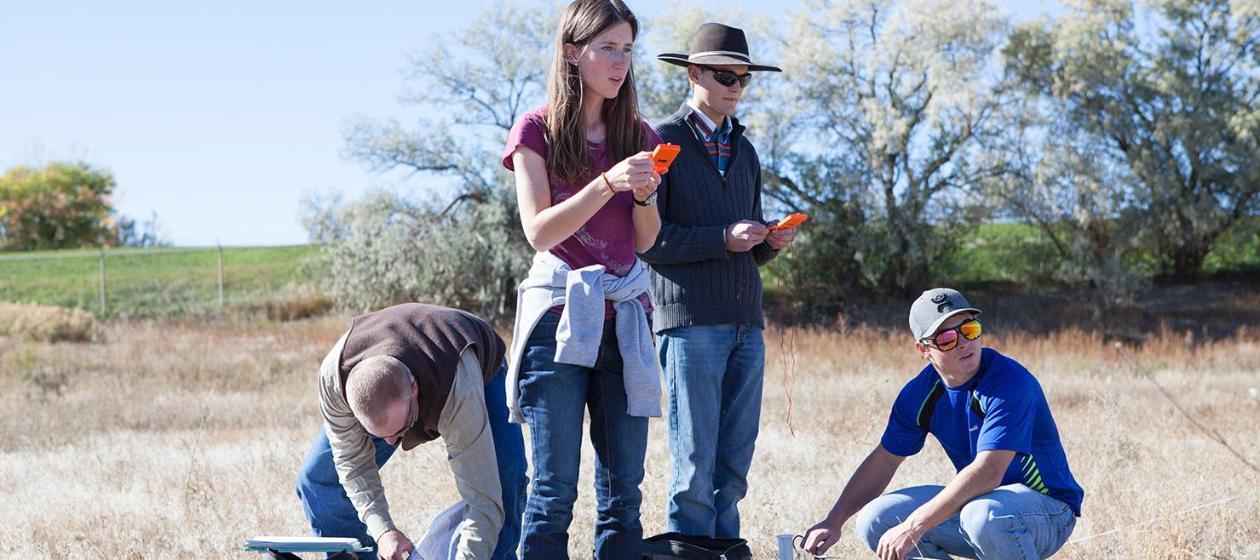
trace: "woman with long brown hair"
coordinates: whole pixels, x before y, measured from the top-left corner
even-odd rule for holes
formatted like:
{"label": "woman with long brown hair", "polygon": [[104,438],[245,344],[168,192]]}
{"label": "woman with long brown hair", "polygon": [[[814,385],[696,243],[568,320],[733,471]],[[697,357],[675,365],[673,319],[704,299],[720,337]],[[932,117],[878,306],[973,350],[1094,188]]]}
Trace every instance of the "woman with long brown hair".
{"label": "woman with long brown hair", "polygon": [[576,0],[569,5],[559,26],[545,106],[523,116],[512,129],[501,163],[515,174],[520,215],[526,237],[538,253],[519,293],[507,391],[513,421],[527,423],[531,432],[533,473],[523,521],[522,555],[526,558],[568,558],[568,530],[577,493],[584,412],[590,410],[590,438],[596,454],[595,483],[598,515],[595,525],[595,557],[639,560],[642,529],[639,518],[649,416],[661,416],[659,373],[648,318],[650,311],[648,271],[636,254],[653,246],[660,228],[654,193],[660,181],[647,151],[661,141],[638,113],[631,60],[639,24],[621,0]]}

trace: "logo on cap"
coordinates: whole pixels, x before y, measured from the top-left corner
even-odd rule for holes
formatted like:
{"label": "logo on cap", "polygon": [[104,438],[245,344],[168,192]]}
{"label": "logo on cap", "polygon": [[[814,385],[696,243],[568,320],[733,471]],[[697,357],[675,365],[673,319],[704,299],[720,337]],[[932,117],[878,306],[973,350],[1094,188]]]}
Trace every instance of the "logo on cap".
{"label": "logo on cap", "polygon": [[938,313],[943,313],[954,309],[955,307],[949,299],[948,294],[941,293],[933,297],[931,301],[937,304],[937,309]]}

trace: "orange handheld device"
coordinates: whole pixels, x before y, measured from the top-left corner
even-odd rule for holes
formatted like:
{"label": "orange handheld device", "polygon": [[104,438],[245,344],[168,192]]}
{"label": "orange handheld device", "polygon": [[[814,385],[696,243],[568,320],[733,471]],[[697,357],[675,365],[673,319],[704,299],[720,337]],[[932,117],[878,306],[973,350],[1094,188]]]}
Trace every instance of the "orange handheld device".
{"label": "orange handheld device", "polygon": [[796,227],[808,220],[808,217],[805,213],[792,213],[784,218],[779,222],[769,227],[770,230],[786,229]]}
{"label": "orange handheld device", "polygon": [[654,171],[659,174],[665,174],[675,158],[680,152],[680,146],[668,143],[663,143],[656,146],[651,155]]}

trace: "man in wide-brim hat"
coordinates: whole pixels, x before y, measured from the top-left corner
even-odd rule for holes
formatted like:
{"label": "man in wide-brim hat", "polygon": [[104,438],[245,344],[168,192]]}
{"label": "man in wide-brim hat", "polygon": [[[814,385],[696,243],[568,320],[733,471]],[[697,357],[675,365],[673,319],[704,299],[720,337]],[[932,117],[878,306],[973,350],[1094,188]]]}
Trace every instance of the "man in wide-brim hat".
{"label": "man in wide-brim hat", "polygon": [[764,368],[762,288],[758,270],[794,241],[795,229],[770,231],[762,216],[760,166],[754,146],[744,137],[744,127],[733,115],[754,71],[781,71],[777,67],[753,63],[743,30],[717,23],[705,23],[694,33],[688,53],[660,53],[659,60],[686,67],[692,92],[679,111],[655,128],[664,140],[681,148],[657,192],[662,227],[655,246],[641,257],[652,266],[653,329],[660,335],[660,355],[669,393],[669,439],[673,465],[670,479],[667,530],[688,535],[727,538],[740,536],[738,503],[745,495],[760,415]]}

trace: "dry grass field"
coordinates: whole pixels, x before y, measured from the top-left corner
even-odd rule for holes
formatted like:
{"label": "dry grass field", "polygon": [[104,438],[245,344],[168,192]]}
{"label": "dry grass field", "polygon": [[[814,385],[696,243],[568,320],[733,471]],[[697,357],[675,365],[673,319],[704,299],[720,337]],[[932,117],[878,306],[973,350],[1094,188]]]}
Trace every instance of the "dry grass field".
{"label": "dry grass field", "polygon": [[[318,423],[313,382],[317,363],[345,326],[344,316],[290,322],[198,324],[151,322],[106,325],[96,343],[36,343],[0,338],[0,497],[0,558],[250,558],[238,545],[252,534],[304,533],[306,524],[292,489],[294,474]],[[1028,365],[1047,390],[1074,471],[1087,494],[1075,538],[1098,537],[1066,545],[1059,558],[1260,558],[1260,476],[1195,428],[1107,340],[1071,329],[1036,335],[993,330],[983,340]],[[897,389],[921,364],[898,333],[839,327],[830,331],[770,329],[764,412],[750,495],[743,504],[745,532],[760,557],[774,558],[774,534],[803,531],[828,509],[852,469],[876,443]],[[1241,329],[1234,335],[1205,340],[1172,331],[1152,337],[1130,354],[1195,417],[1218,432],[1253,463],[1260,463],[1260,331]],[[395,518],[416,537],[431,516],[456,497],[440,446],[430,445],[397,455],[383,472]],[[663,421],[652,422],[643,521],[648,534],[662,530],[668,460]],[[894,486],[946,481],[953,472],[938,445],[931,443],[895,477]],[[593,512],[589,448],[571,549],[575,558],[589,556]],[[870,558],[849,527],[831,557]],[[786,382],[781,335],[796,364]],[[1188,512],[1181,511],[1229,497],[1230,502]],[[786,420],[790,388],[793,436]]]}

